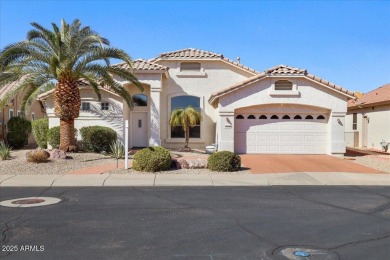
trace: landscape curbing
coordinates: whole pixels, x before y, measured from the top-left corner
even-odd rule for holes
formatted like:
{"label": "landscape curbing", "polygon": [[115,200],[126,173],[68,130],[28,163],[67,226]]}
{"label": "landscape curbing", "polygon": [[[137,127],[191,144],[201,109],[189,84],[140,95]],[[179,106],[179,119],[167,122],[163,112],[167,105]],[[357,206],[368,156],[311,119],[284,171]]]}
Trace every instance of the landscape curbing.
{"label": "landscape curbing", "polygon": [[139,186],[151,187],[164,186],[261,186],[294,185],[307,185],[314,186],[329,185],[390,186],[390,174],[374,174],[335,172],[327,173],[317,172],[307,172],[303,173],[274,173],[257,175],[249,174],[234,175],[230,174],[187,174],[183,175],[173,174],[112,174],[108,173],[83,175],[79,174],[47,175],[2,175],[0,181],[0,187],[70,187],[79,186],[92,187]]}

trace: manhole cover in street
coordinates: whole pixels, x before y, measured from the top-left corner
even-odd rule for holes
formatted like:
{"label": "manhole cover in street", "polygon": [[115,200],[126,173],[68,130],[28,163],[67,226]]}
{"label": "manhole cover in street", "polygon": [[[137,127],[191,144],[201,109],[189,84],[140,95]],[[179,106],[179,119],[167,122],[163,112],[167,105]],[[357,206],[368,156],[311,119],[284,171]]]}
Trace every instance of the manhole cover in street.
{"label": "manhole cover in street", "polygon": [[31,207],[44,206],[59,203],[61,200],[57,198],[51,197],[28,197],[26,198],[21,198],[8,200],[2,201],[0,202],[0,206],[11,207]]}
{"label": "manhole cover in street", "polygon": [[10,203],[14,204],[35,204],[44,202],[46,200],[40,199],[23,199],[19,200],[15,200]]}
{"label": "manhole cover in street", "polygon": [[296,260],[304,260],[302,259],[311,260],[338,260],[339,258],[337,254],[331,251],[324,249],[313,248],[303,247],[280,247],[273,252],[273,255],[277,257],[277,259]]}

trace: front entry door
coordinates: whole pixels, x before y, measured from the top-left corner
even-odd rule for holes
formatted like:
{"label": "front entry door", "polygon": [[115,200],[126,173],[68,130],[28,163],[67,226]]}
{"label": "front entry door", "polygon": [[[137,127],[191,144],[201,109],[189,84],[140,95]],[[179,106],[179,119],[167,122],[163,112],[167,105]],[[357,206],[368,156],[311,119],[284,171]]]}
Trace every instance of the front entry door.
{"label": "front entry door", "polygon": [[148,126],[147,116],[147,112],[133,112],[132,115],[132,146],[135,147],[147,147],[148,145],[147,133],[148,131],[147,124]]}

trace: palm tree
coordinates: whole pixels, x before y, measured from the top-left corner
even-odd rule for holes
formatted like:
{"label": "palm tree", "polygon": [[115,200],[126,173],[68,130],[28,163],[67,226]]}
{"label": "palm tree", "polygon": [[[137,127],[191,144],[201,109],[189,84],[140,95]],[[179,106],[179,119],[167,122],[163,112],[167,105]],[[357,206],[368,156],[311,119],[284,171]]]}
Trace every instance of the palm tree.
{"label": "palm tree", "polygon": [[134,84],[143,92],[143,87],[131,71],[118,66],[110,66],[110,59],[116,59],[124,61],[131,68],[131,57],[121,49],[109,47],[110,43],[107,39],[102,37],[88,26],[82,27],[80,21],[76,19],[71,25],[62,20],[60,29],[56,24],[52,22],[52,31],[36,23],[31,24],[34,28],[27,33],[27,39],[7,46],[0,52],[0,87],[11,84],[15,84],[4,99],[0,101],[0,109],[6,105],[12,97],[19,93],[23,94],[23,100],[21,106],[22,110],[26,110],[39,93],[51,82],[55,82],[54,97],[55,114],[60,118],[60,149],[67,151],[76,146],[74,135],[74,119],[79,116],[80,104],[80,94],[78,84],[80,80],[86,81],[93,89],[99,100],[101,99],[100,88],[106,87],[123,97],[129,107],[132,108],[132,97],[121,84],[114,80],[114,75]]}
{"label": "palm tree", "polygon": [[193,127],[197,125],[201,121],[202,117],[201,112],[196,109],[190,106],[189,106],[185,108],[180,108],[176,109],[171,112],[170,120],[170,124],[171,128],[177,127],[181,126],[183,128],[185,136],[185,148],[188,148],[190,127]]}

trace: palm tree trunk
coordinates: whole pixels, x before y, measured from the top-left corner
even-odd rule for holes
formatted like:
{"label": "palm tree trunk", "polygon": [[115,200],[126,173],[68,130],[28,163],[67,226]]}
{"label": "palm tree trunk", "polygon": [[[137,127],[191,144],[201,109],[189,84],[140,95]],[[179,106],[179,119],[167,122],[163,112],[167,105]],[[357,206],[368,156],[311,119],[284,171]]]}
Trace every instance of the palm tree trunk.
{"label": "palm tree trunk", "polygon": [[188,148],[189,138],[189,126],[187,126],[185,130],[185,148]]}
{"label": "palm tree trunk", "polygon": [[54,111],[56,115],[60,118],[60,149],[66,151],[77,151],[77,149],[74,131],[74,119],[79,116],[80,104],[81,103],[80,96],[80,92],[76,80],[72,79],[69,75],[65,74],[62,79],[59,80],[54,90]]}
{"label": "palm tree trunk", "polygon": [[64,151],[72,151],[76,148],[76,143],[74,131],[74,119],[65,120],[61,119],[60,120],[60,145],[59,149],[63,150]]}

